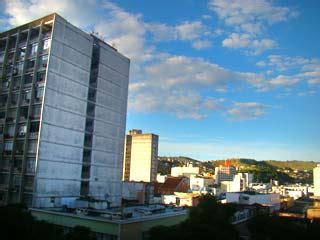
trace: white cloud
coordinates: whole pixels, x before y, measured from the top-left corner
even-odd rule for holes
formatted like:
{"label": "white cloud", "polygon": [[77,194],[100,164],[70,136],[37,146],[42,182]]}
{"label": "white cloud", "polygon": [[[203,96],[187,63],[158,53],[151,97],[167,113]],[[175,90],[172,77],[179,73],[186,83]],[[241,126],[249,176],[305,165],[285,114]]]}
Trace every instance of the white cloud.
{"label": "white cloud", "polygon": [[176,26],[177,31],[180,39],[185,40],[193,40],[198,39],[205,30],[205,28],[200,21],[197,21],[193,22],[185,22],[181,24]]}
{"label": "white cloud", "polygon": [[256,64],[257,66],[264,67],[268,66],[271,67],[275,67],[275,70],[280,71],[292,70],[294,68],[300,68],[305,65],[310,64],[311,60],[301,57],[293,57],[278,55],[269,55],[266,61],[261,61]]}
{"label": "white cloud", "polygon": [[241,34],[237,33],[232,33],[227,38],[223,40],[222,45],[224,47],[232,48],[237,49],[246,49],[246,53],[252,55],[256,55],[261,53],[269,49],[273,49],[273,48],[277,47],[277,43],[274,41],[270,39],[265,38],[263,39],[258,39],[252,38],[252,35],[245,33]]}
{"label": "white cloud", "polygon": [[281,86],[290,87],[297,84],[301,79],[298,78],[294,76],[292,76],[278,75],[278,76],[270,80],[270,84],[274,86]]}
{"label": "white cloud", "polygon": [[246,54],[257,55],[268,49],[271,49],[277,47],[276,41],[264,36],[268,27],[275,23],[287,21],[287,20],[298,16],[298,12],[286,7],[274,6],[271,1],[265,0],[243,0],[239,1],[235,0],[228,1],[220,0],[211,0],[209,3],[209,8],[214,12],[215,12],[219,19],[223,21],[226,26],[232,29],[232,33],[227,38],[223,40],[222,46],[237,49],[247,49]]}
{"label": "white cloud", "polygon": [[286,21],[291,18],[297,17],[298,12],[286,7],[273,6],[271,1],[265,0],[244,0],[240,1],[234,0],[230,1],[218,0],[211,0],[209,3],[209,8],[216,13],[219,18],[224,21],[226,25],[233,26],[240,26],[245,32],[255,33],[260,31],[262,25],[266,24],[266,23],[270,25],[275,23],[280,22]]}
{"label": "white cloud", "polygon": [[165,24],[159,24],[155,23],[151,24],[147,24],[147,30],[151,32],[155,41],[175,41],[177,40],[190,42],[192,47],[196,49],[203,49],[211,47],[211,42],[208,37],[212,35],[202,23],[201,21],[195,21],[191,22],[184,22],[178,25],[172,26]]}
{"label": "white cloud", "polygon": [[263,104],[255,102],[235,102],[231,108],[227,111],[227,113],[232,120],[241,120],[239,121],[255,119],[266,114],[266,110],[267,106]]}
{"label": "white cloud", "polygon": [[309,90],[307,91],[299,92],[297,95],[300,97],[312,96],[316,94],[316,91],[314,90]]}
{"label": "white cloud", "polygon": [[193,45],[193,48],[201,50],[199,49],[206,49],[211,47],[212,43],[210,41],[206,40],[198,40],[194,42],[193,41],[192,47]]}

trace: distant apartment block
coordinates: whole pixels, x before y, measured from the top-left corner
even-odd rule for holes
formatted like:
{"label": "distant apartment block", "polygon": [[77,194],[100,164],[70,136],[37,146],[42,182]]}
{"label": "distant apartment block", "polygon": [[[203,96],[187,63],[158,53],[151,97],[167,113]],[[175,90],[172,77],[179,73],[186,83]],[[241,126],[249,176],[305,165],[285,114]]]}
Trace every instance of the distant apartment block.
{"label": "distant apartment block", "polygon": [[226,160],[225,164],[215,168],[215,173],[216,183],[218,183],[218,184],[223,181],[233,181],[234,177],[236,174],[236,169],[235,167],[230,165],[230,161],[228,161]]}
{"label": "distant apartment block", "polygon": [[89,197],[108,201],[115,206],[121,205],[121,185],[123,150],[127,104],[128,78],[130,61],[110,46],[93,35],[85,33],[55,13],[7,31],[0,34],[0,180],[0,204],[23,202],[29,206],[44,207],[59,205],[64,198]]}
{"label": "distant apartment block", "polygon": [[150,133],[142,133],[142,130],[132,129],[134,130],[130,130],[128,135],[126,135],[125,142],[124,156],[123,167],[123,180],[128,181],[134,181],[155,182],[157,177],[157,169],[158,147],[158,135]]}
{"label": "distant apartment block", "polygon": [[316,168],[313,169],[314,186],[314,196],[319,197],[320,199],[320,164],[318,164]]}

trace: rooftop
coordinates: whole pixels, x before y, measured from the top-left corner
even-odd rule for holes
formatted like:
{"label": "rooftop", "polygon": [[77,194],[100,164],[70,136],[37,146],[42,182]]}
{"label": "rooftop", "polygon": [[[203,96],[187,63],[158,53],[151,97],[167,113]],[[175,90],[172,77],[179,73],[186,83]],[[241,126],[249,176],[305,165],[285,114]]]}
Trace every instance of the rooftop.
{"label": "rooftop", "polygon": [[70,208],[31,208],[31,211],[36,212],[51,213],[49,214],[64,216],[68,216],[94,220],[112,223],[123,224],[164,218],[171,216],[187,215],[187,210],[183,208],[179,207],[167,207],[160,204],[155,204],[146,206],[148,205],[129,207],[123,208],[107,209],[101,210],[86,208],[68,209]]}

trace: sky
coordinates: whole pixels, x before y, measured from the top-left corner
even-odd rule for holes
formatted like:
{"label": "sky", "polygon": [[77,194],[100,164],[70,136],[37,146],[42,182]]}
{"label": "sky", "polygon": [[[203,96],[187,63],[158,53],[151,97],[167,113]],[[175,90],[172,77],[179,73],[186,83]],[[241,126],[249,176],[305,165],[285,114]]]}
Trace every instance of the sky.
{"label": "sky", "polygon": [[202,160],[223,159],[233,157],[253,158],[259,160],[320,160],[320,13],[320,1],[314,0],[303,1],[297,0],[239,0],[235,1],[213,0],[130,0],[67,0],[63,1],[49,0],[0,0],[0,32],[51,13],[56,12],[73,24],[88,32],[93,32],[131,59],[127,122],[127,130],[136,128],[159,135],[159,155],[174,156],[180,155]]}

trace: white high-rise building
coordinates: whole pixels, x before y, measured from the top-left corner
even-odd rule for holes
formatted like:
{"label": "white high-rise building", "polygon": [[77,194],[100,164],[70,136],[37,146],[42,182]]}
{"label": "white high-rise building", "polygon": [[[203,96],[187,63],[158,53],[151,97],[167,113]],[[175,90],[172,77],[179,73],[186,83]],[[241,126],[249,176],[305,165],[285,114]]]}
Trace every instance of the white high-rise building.
{"label": "white high-rise building", "polygon": [[77,198],[81,196],[108,201],[114,206],[119,206],[121,202],[121,190],[123,147],[125,132],[129,70],[130,60],[121,54],[115,49],[93,35],[85,33],[55,13],[0,34],[0,75],[1,79],[0,132],[0,158],[0,204],[23,202],[30,206],[38,207],[59,206],[64,199]]}
{"label": "white high-rise building", "polygon": [[126,135],[125,142],[123,169],[123,180],[128,181],[136,181],[151,182],[155,182],[157,178],[157,169],[158,147],[158,135],[150,133],[142,133],[142,130],[132,129],[134,130],[130,130],[128,135]]}
{"label": "white high-rise building", "polygon": [[320,164],[318,164],[316,168],[313,169],[313,173],[314,185],[314,196],[319,197],[320,197]]}

